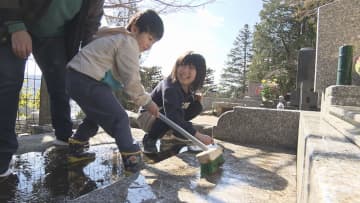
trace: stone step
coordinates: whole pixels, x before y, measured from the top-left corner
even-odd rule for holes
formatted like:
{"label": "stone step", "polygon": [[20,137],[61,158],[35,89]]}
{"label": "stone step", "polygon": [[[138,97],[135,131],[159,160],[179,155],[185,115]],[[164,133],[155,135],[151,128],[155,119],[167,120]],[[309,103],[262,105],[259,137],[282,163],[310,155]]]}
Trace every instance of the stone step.
{"label": "stone step", "polygon": [[360,107],[354,106],[330,106],[328,110],[329,110],[329,114],[333,115],[358,127],[360,127]]}
{"label": "stone step", "polygon": [[360,86],[340,85],[332,85],[334,86],[329,86],[325,91],[325,98],[323,102],[321,102],[328,106],[332,105],[351,106],[360,106]]}
{"label": "stone step", "polygon": [[[334,116],[327,114],[324,120],[319,112],[302,112],[300,116],[299,139],[297,157],[297,203],[310,202],[324,203],[327,202],[357,202],[360,197],[360,185],[358,181],[360,178],[360,173],[357,172],[360,170],[360,149],[352,140],[348,139],[349,131],[344,130],[359,129],[350,126],[350,124]],[[345,125],[342,129],[340,125]]]}
{"label": "stone step", "polygon": [[355,85],[332,85],[327,88],[327,92],[326,93],[327,95],[331,95],[339,97],[349,96],[350,95],[354,97],[360,97],[359,86]]}
{"label": "stone step", "polygon": [[[329,124],[330,125],[339,132],[343,134],[346,138],[350,140],[358,146],[360,147],[360,125],[359,121],[360,115],[358,111],[353,111],[348,109],[353,109],[355,108],[351,108],[347,109],[342,107],[335,108],[334,106],[330,108],[329,114],[323,116],[324,120],[326,120]],[[359,107],[356,109],[360,109]]]}

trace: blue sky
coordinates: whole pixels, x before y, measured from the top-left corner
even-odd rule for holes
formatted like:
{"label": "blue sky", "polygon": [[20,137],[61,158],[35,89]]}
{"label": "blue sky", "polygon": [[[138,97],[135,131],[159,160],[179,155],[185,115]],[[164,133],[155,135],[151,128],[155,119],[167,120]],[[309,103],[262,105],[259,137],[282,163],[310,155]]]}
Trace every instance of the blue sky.
{"label": "blue sky", "polygon": [[216,80],[218,80],[230,50],[233,46],[233,42],[239,31],[245,24],[249,24],[252,29],[256,22],[260,22],[259,13],[262,8],[262,0],[217,0],[216,2],[209,4],[202,8],[198,8],[191,11],[182,11],[161,16],[164,22],[165,30],[163,38],[153,46],[143,64],[145,66],[159,66],[163,68],[162,72],[165,76],[169,74],[174,63],[179,55],[188,50],[193,50],[203,55],[207,62],[207,66],[215,70],[215,74]]}
{"label": "blue sky", "polygon": [[[165,30],[163,38],[153,46],[146,56],[145,60],[142,65],[150,67],[153,66],[159,66],[163,68],[162,72],[166,77],[171,71],[172,67],[178,56],[186,51],[193,50],[203,55],[207,61],[207,66],[215,70],[215,79],[218,81],[229,52],[232,47],[233,42],[239,31],[247,23],[252,30],[254,24],[259,21],[259,13],[262,8],[262,0],[216,0],[216,1],[201,8],[162,15],[161,16],[164,22]],[[41,74],[40,70],[36,68],[31,59],[28,64],[30,74]]]}

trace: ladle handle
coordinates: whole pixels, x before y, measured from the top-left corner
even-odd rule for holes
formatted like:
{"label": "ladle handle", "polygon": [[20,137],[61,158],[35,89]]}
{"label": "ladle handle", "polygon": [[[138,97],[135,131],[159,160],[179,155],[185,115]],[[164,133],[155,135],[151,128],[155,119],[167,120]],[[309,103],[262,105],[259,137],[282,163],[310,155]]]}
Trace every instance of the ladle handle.
{"label": "ladle handle", "polygon": [[204,151],[208,150],[208,147],[199,140],[193,136],[189,133],[174,122],[161,113],[160,112],[159,118],[168,125],[172,128],[178,132],[182,135],[191,140],[194,144],[198,146]]}

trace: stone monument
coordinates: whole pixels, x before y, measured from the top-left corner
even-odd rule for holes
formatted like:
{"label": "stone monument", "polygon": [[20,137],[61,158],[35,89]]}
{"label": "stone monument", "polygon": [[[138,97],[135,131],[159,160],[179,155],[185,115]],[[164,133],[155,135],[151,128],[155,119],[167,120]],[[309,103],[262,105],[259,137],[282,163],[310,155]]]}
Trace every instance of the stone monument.
{"label": "stone monument", "polygon": [[301,110],[317,110],[317,95],[314,91],[314,84],[315,62],[315,49],[311,48],[303,48],[299,50],[298,63],[297,71],[296,86],[296,90],[291,93],[291,106],[297,106]]}
{"label": "stone monument", "polygon": [[[334,3],[325,5],[318,9],[317,36],[315,76],[315,83],[314,85],[315,91],[322,95],[327,87],[336,84],[337,70],[339,47],[345,44],[352,45],[354,46],[354,50],[353,55],[356,56],[360,55],[360,22],[359,24],[360,14],[359,10],[360,6],[360,1],[348,0],[343,0],[341,1],[335,1]],[[354,71],[352,75],[352,85],[360,85],[360,76]],[[320,100],[317,104],[320,105]]]}

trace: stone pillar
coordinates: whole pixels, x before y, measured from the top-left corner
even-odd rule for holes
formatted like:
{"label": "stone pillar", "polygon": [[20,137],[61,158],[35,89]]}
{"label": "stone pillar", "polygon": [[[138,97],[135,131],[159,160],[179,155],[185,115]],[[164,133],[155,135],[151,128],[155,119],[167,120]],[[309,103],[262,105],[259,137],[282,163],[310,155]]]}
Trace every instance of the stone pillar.
{"label": "stone pillar", "polygon": [[44,78],[43,76],[41,80],[40,95],[40,100],[39,119],[39,125],[41,125],[50,124],[51,122],[50,103],[49,95],[47,90],[46,83]]}
{"label": "stone pillar", "polygon": [[[339,47],[345,44],[352,45],[354,46],[354,56],[360,55],[360,25],[359,21],[360,17],[360,1],[348,0],[341,0],[319,7],[318,12],[317,35],[316,57],[315,78],[315,91],[319,93],[324,93],[325,89],[331,85],[335,85],[336,82]],[[360,76],[354,71],[352,75],[352,85],[360,85]]]}

